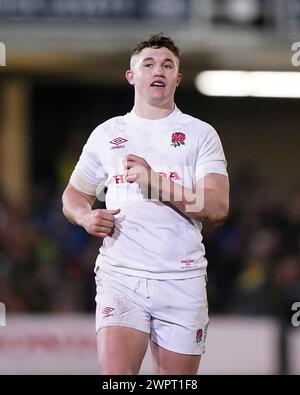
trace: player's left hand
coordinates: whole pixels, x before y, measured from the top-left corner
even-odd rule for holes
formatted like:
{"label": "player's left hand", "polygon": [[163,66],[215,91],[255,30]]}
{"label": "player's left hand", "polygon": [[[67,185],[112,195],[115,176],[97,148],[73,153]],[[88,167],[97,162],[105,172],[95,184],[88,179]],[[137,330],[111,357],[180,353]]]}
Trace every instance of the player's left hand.
{"label": "player's left hand", "polygon": [[144,158],[131,154],[129,154],[123,158],[123,164],[125,172],[125,180],[131,183],[136,182],[142,187],[146,187],[151,186],[151,181],[156,174],[152,169],[148,163]]}

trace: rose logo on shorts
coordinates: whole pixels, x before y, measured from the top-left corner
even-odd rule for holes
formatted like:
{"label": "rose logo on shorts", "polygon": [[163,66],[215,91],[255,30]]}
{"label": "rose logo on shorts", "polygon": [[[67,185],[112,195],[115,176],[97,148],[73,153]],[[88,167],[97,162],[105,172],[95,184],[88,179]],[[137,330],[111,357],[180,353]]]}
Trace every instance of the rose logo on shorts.
{"label": "rose logo on shorts", "polygon": [[185,145],[185,142],[184,142],[186,138],[185,134],[181,132],[176,132],[172,134],[171,141],[172,141],[171,146],[177,147],[178,146]]}
{"label": "rose logo on shorts", "polygon": [[196,337],[195,341],[196,343],[200,343],[202,341],[203,335],[203,331],[202,329],[198,329],[196,332]]}
{"label": "rose logo on shorts", "polygon": [[105,319],[105,317],[113,316],[113,314],[109,314],[115,310],[115,308],[109,307],[108,306],[106,307],[102,310],[102,313]]}

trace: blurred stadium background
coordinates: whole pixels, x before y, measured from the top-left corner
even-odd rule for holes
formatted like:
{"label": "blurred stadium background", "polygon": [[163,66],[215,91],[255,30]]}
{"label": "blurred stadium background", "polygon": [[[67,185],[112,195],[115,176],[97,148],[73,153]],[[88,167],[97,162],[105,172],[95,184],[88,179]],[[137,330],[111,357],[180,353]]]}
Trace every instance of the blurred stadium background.
{"label": "blurred stadium background", "polygon": [[[219,231],[205,230],[205,238],[209,267],[210,331],[200,373],[300,374],[300,328],[291,325],[292,304],[300,300],[300,100],[296,98],[207,96],[197,91],[194,79],[203,70],[288,71],[300,73],[300,55],[297,63],[297,46],[291,46],[300,41],[300,0],[85,0],[0,0],[0,39],[1,45],[0,90],[0,300],[6,307],[6,326],[0,326],[0,373],[96,373],[96,351],[94,329],[94,286],[93,267],[100,241],[90,237],[82,230],[67,223],[61,212],[61,195],[84,143],[93,128],[108,118],[131,110],[133,93],[124,78],[130,52],[137,42],[153,33],[162,31],[174,39],[182,51],[183,82],[177,93],[176,102],[180,109],[212,124],[220,134],[228,161],[231,184],[231,212],[226,224]],[[150,373],[149,359],[145,358],[142,373]]]}

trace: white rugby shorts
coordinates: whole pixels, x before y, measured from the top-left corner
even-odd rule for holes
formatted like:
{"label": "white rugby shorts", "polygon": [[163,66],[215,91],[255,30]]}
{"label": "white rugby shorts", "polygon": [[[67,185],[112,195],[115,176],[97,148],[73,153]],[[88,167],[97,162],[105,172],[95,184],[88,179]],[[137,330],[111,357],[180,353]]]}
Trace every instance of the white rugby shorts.
{"label": "white rugby shorts", "polygon": [[208,306],[206,288],[206,276],[204,275],[192,278],[164,280],[150,279],[126,275],[114,272],[108,273],[99,267],[96,272],[96,285],[97,289],[96,300],[96,332],[106,326],[123,326],[133,328],[150,334],[152,340],[160,346],[168,350],[179,353],[191,355],[202,355],[205,351],[205,342],[208,324]]}

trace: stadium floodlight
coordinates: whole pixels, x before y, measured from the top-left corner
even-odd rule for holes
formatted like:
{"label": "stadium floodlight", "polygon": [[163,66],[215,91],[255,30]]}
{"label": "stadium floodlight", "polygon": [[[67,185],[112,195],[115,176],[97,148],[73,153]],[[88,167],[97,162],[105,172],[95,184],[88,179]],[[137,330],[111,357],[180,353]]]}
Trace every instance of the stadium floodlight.
{"label": "stadium floodlight", "polygon": [[198,90],[203,94],[210,96],[245,96],[262,97],[295,98],[300,98],[300,72],[284,72],[262,71],[252,71],[213,70],[200,72],[196,77],[195,83]]}

